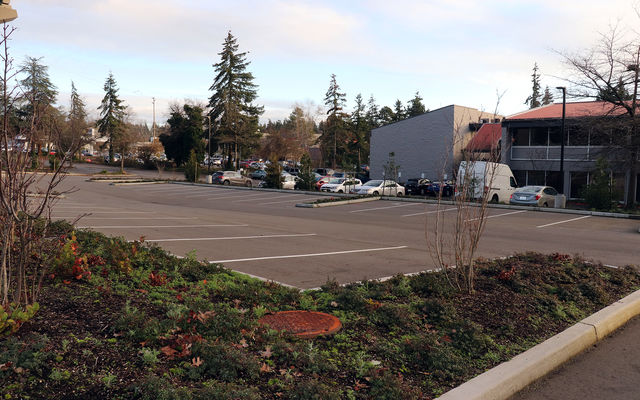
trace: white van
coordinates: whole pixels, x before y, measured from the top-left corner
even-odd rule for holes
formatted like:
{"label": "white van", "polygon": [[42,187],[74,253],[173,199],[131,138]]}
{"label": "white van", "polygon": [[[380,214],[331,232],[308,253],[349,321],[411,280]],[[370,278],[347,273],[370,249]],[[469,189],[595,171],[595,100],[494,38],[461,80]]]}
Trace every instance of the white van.
{"label": "white van", "polygon": [[490,202],[497,203],[508,203],[511,195],[517,187],[517,182],[509,166],[504,164],[482,161],[468,162],[462,161],[460,165],[456,181],[457,185],[456,192],[461,188],[465,186],[465,180],[469,180],[468,184],[472,193],[469,197],[476,199],[481,198],[484,192],[488,193],[487,198]]}

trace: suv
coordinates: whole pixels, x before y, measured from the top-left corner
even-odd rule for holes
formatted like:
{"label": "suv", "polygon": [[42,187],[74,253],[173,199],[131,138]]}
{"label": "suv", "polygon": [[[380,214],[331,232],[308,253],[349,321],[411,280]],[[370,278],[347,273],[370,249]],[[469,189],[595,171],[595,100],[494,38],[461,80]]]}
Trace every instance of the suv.
{"label": "suv", "polygon": [[226,185],[237,185],[249,187],[252,187],[253,182],[250,178],[243,176],[240,172],[236,171],[222,171],[221,175],[213,176],[212,182],[214,183]]}

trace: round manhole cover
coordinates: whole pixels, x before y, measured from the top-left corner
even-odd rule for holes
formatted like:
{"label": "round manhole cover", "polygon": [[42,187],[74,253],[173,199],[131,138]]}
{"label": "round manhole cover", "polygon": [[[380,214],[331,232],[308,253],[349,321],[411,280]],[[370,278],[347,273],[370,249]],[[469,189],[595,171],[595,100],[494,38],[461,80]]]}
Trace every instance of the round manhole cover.
{"label": "round manhole cover", "polygon": [[262,324],[267,325],[271,328],[277,330],[284,330],[299,337],[308,338],[335,333],[342,327],[340,320],[336,317],[322,312],[306,311],[283,311],[273,314],[266,315],[258,320]]}

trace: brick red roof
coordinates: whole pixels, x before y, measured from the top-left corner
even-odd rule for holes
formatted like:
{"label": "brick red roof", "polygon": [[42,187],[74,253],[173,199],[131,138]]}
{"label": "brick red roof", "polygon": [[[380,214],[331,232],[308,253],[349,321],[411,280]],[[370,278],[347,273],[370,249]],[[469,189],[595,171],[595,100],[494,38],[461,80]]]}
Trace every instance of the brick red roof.
{"label": "brick red roof", "polygon": [[482,125],[478,132],[474,135],[465,148],[466,151],[493,151],[497,146],[502,134],[501,127],[501,123],[487,123]]}
{"label": "brick red roof", "polygon": [[[616,109],[611,103],[591,101],[592,102],[584,102],[566,103],[566,110],[565,112],[566,118],[573,118],[594,116],[619,115],[624,113],[623,109]],[[505,120],[546,119],[558,119],[562,117],[562,103],[554,103],[549,105],[544,106],[529,110],[509,116]]]}

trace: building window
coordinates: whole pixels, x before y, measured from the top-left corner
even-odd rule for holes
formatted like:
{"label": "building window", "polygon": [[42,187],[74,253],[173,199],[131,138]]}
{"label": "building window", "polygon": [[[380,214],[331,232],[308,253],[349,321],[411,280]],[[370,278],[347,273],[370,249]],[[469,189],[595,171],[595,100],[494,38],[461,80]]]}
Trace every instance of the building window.
{"label": "building window", "polygon": [[583,195],[583,191],[586,186],[588,182],[588,172],[571,172],[570,175],[571,184],[570,189],[570,198],[581,198]]}
{"label": "building window", "polygon": [[568,142],[566,143],[570,146],[587,146],[589,142],[589,135],[587,129],[581,129],[576,127],[572,127],[567,130],[567,138]]}
{"label": "building window", "polygon": [[521,186],[526,186],[526,171],[524,170],[513,170],[514,178],[515,176],[518,186],[523,187]]}
{"label": "building window", "polygon": [[546,185],[554,188],[557,190],[562,191],[561,184],[561,175],[559,171],[547,171],[546,174]]}
{"label": "building window", "polygon": [[520,128],[512,130],[512,135],[514,140],[513,145],[516,146],[529,146],[529,129],[527,128]]}
{"label": "building window", "polygon": [[548,129],[546,128],[534,128],[532,129],[531,138],[531,146],[547,146],[548,144]]}
{"label": "building window", "polygon": [[537,185],[544,186],[545,184],[545,171],[528,171],[528,176],[527,185]]}
{"label": "building window", "polygon": [[604,146],[610,144],[610,130],[596,127],[591,130],[590,139],[590,146]]}
{"label": "building window", "polygon": [[561,144],[562,137],[561,132],[561,128],[559,127],[551,127],[549,130],[549,145],[552,146],[560,146]]}

